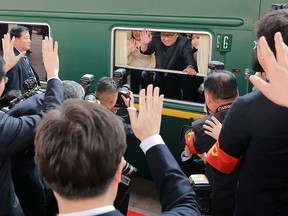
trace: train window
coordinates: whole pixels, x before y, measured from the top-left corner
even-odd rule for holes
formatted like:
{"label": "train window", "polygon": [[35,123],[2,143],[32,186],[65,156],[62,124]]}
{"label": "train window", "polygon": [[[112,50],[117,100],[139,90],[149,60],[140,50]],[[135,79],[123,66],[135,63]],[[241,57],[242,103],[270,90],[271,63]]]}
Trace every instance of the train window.
{"label": "train window", "polygon": [[[31,64],[38,75],[40,80],[41,81],[46,82],[47,78],[46,79],[46,74],[42,58],[42,40],[45,36],[49,36],[49,26],[46,24],[21,23],[14,23],[0,22],[0,38],[3,38],[4,34],[9,33],[10,31],[13,27],[21,25],[27,27],[31,36],[31,49],[27,51],[27,56]],[[2,51],[2,47],[0,47],[1,49],[1,53]]]}
{"label": "train window", "polygon": [[[156,86],[159,86],[166,99],[203,103],[204,101],[203,97],[199,94],[198,89],[207,73],[208,73],[208,63],[211,59],[211,44],[212,36],[207,32],[183,31],[152,29],[142,31],[142,29],[132,29],[116,28],[113,32],[113,39],[114,43],[113,52],[114,62],[113,67],[114,71],[121,67],[127,70],[127,77],[123,78],[130,86],[133,93],[137,94],[141,88],[145,88],[148,84],[152,83]],[[195,76],[188,76],[185,71],[192,73],[197,72]]]}

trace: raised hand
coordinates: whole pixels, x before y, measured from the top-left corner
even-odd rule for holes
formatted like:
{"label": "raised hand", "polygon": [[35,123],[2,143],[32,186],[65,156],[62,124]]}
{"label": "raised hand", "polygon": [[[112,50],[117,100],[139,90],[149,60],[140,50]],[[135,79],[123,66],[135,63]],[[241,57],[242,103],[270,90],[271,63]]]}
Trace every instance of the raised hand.
{"label": "raised hand", "polygon": [[260,78],[254,75],[250,76],[249,79],[257,89],[261,91],[266,97],[275,103],[282,106],[288,107],[288,50],[287,46],[284,42],[280,32],[276,32],[274,38],[275,42],[276,54],[276,59],[273,53],[269,47],[265,38],[261,37],[259,40],[259,44],[257,50],[258,61],[264,70],[268,78],[269,82],[267,82]]}
{"label": "raised hand", "polygon": [[2,38],[3,56],[3,58],[5,61],[4,71],[7,72],[9,72],[10,69],[15,66],[20,59],[26,54],[26,51],[21,52],[19,55],[15,56],[14,49],[14,45],[15,37],[12,38],[12,41],[9,34],[8,33],[4,35],[4,38]]}
{"label": "raised hand", "polygon": [[133,38],[132,37],[129,41],[128,48],[128,56],[135,52],[137,47],[136,42],[137,41]]}
{"label": "raised hand", "polygon": [[58,79],[59,67],[58,46],[58,44],[55,40],[54,47],[53,49],[53,39],[51,36],[50,38],[46,37],[45,38],[42,42],[42,55],[45,69],[47,73],[47,79],[54,77],[57,77]]}
{"label": "raised hand", "polygon": [[138,116],[135,108],[131,106],[127,108],[130,118],[131,125],[134,133],[137,138],[142,141],[149,137],[160,133],[161,120],[162,114],[164,95],[159,95],[159,87],[155,87],[153,91],[153,85],[150,84],[146,89],[148,90],[142,89],[139,94],[139,111]]}
{"label": "raised hand", "polygon": [[141,41],[141,45],[148,45],[149,43],[150,41],[151,43],[152,37],[152,36],[148,30],[145,29],[141,31],[140,35]]}

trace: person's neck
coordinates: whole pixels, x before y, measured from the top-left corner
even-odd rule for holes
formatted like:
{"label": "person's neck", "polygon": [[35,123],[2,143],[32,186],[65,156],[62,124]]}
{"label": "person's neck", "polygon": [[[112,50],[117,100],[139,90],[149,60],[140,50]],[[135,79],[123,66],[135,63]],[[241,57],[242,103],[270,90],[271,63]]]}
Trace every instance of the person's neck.
{"label": "person's neck", "polygon": [[89,198],[85,198],[73,199],[69,200],[59,196],[56,192],[55,196],[57,200],[59,211],[60,214],[69,213],[83,211],[101,207],[114,205],[113,204],[114,200],[116,196],[116,192],[110,191],[112,190],[107,190],[106,193],[99,196]]}
{"label": "person's neck", "polygon": [[[212,107],[209,107],[209,114],[213,115],[219,112],[228,110],[229,109],[231,104],[233,103],[234,99],[230,99],[228,100],[220,101],[213,103]],[[226,106],[227,105],[229,106]]]}

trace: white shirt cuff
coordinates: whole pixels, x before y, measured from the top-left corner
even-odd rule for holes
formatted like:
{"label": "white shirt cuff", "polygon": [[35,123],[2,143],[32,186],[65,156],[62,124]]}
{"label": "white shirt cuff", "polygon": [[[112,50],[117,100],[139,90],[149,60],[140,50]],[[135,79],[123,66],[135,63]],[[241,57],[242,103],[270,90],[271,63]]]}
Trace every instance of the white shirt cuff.
{"label": "white shirt cuff", "polygon": [[144,153],[145,155],[147,151],[154,146],[160,144],[165,144],[162,138],[159,134],[158,134],[151,136],[147,138],[141,142],[140,147]]}
{"label": "white shirt cuff", "polygon": [[188,160],[192,157],[192,154],[188,156],[185,156],[184,154],[184,150],[181,154],[181,161],[184,162]]}

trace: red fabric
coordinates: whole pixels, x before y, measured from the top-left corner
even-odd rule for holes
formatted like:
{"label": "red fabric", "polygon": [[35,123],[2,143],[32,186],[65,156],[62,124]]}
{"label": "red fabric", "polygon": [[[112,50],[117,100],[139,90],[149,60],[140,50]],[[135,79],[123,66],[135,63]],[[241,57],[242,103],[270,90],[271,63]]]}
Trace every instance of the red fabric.
{"label": "red fabric", "polygon": [[196,150],[194,146],[194,138],[193,140],[194,136],[194,132],[192,130],[190,131],[189,132],[185,134],[185,142],[190,152],[195,154],[199,154]]}
{"label": "red fabric", "polygon": [[147,215],[136,212],[132,210],[128,210],[127,216],[147,216]]}
{"label": "red fabric", "polygon": [[242,158],[235,158],[227,154],[222,150],[220,149],[219,145],[219,141],[217,141],[211,148],[208,152],[206,156],[206,162],[208,163],[216,169],[226,174],[229,174],[235,170],[239,163],[241,159]]}

